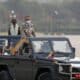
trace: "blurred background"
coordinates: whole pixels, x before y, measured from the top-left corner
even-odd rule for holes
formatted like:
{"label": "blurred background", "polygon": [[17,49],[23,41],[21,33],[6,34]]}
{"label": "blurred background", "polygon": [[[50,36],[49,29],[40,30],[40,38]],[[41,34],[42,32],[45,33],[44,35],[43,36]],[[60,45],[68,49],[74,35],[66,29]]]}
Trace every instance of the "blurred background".
{"label": "blurred background", "polygon": [[13,10],[16,12],[17,18],[20,25],[22,24],[24,16],[28,15],[32,17],[33,23],[35,28],[37,32],[52,33],[56,32],[60,33],[71,34],[80,34],[80,0],[0,0],[0,32],[6,32],[8,28],[9,22],[10,22],[9,17],[10,11]]}

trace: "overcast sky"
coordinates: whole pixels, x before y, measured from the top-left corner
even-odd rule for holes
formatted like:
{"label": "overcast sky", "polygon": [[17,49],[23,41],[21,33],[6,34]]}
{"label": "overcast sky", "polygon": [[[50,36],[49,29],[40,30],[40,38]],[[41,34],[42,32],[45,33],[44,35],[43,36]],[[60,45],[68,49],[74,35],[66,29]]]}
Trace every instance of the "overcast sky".
{"label": "overcast sky", "polygon": [[[64,2],[71,2],[76,1],[80,1],[80,0],[23,0],[25,1],[34,2],[35,1],[39,3],[48,3],[53,4],[57,3],[62,4]],[[9,0],[7,0],[0,0],[0,2],[5,2]],[[18,0],[18,1],[19,1],[20,0]]]}
{"label": "overcast sky", "polygon": [[[41,3],[60,3],[67,2],[71,2],[76,1],[74,0],[26,0],[31,2],[35,1]],[[79,1],[79,0],[75,0],[77,1]]]}
{"label": "overcast sky", "polygon": [[0,0],[0,2],[5,2],[9,0],[7,0]]}

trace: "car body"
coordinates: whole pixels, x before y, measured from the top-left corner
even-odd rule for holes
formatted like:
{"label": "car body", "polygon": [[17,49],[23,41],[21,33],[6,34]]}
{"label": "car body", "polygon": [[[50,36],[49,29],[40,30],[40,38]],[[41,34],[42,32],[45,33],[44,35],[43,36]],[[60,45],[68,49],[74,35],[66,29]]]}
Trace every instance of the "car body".
{"label": "car body", "polygon": [[[1,49],[5,49],[5,46],[9,44],[11,48],[12,47],[14,47],[9,49],[10,51],[8,55],[8,51],[5,55],[5,50],[2,50],[2,53],[0,55],[0,71],[3,72],[1,71],[6,71],[10,78],[10,80],[46,80],[48,77],[48,80],[75,80],[80,78],[80,72],[79,67],[80,69],[79,65],[78,68],[76,65],[77,70],[77,72],[75,72],[76,70],[74,66],[75,66],[75,64],[79,64],[79,62],[80,60],[77,61],[74,59],[75,55],[75,50],[72,46],[68,38],[62,37],[45,37],[29,38],[23,38],[20,36],[0,36],[0,43]],[[16,54],[12,54],[11,51],[11,50],[16,51]],[[23,41],[27,40],[27,44]],[[74,72],[73,74],[73,69],[75,69]],[[23,45],[24,43],[24,47]],[[8,78],[7,80],[9,80]],[[79,77],[76,77],[77,76]]]}

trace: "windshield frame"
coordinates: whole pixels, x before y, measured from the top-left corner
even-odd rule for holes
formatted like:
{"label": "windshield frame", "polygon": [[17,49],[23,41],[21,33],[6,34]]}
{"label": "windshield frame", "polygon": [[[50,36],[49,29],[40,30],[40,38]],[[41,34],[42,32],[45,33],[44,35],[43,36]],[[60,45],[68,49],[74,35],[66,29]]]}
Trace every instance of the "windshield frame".
{"label": "windshield frame", "polygon": [[[52,37],[54,38],[46,37],[39,37],[35,38],[30,38],[30,41],[32,45],[32,41],[44,41],[42,40],[47,41],[49,41],[50,47],[51,45],[51,50],[54,51],[53,47],[52,46],[52,41],[67,41],[71,49],[71,54],[73,51],[72,50],[72,46],[69,40],[67,39],[69,38],[59,37]],[[33,53],[35,53],[33,48],[33,44],[32,47]]]}
{"label": "windshield frame", "polygon": [[[63,40],[59,39],[61,40],[53,40],[51,41],[53,50],[56,52],[65,53],[72,53],[72,47],[69,41],[67,40]],[[60,51],[55,51],[53,46],[54,46],[53,42],[57,41],[55,42],[59,41],[63,41],[67,42],[68,45],[70,49],[70,52],[66,52],[62,51],[64,52]]]}
{"label": "windshield frame", "polygon": [[43,42],[47,41],[49,44],[49,46],[52,52],[52,47],[50,41],[48,40],[33,40],[32,43],[32,48],[34,53],[50,53],[48,52],[43,51],[45,52],[41,51],[39,52],[35,52],[34,46],[33,43],[35,41],[45,41]]}

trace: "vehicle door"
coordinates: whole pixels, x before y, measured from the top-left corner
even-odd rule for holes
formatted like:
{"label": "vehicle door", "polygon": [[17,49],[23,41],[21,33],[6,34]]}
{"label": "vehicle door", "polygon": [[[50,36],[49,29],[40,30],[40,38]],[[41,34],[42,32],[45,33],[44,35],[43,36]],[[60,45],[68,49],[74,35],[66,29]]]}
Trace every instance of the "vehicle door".
{"label": "vehicle door", "polygon": [[9,70],[9,71],[12,77],[13,76],[15,80],[15,74],[14,76],[15,71],[14,66],[15,68],[15,56],[12,56],[9,50],[9,49],[8,45],[9,47],[8,42],[7,36],[6,39],[4,36],[0,36],[0,65],[4,65],[2,66],[7,65],[9,67],[2,67],[3,70]]}
{"label": "vehicle door", "polygon": [[32,65],[32,59],[29,55],[29,53],[28,53],[24,51],[25,52],[22,51],[23,54],[16,56],[15,67],[15,71],[16,75],[15,73],[16,79],[17,80],[32,80],[32,67],[33,63]]}
{"label": "vehicle door", "polygon": [[5,55],[1,56],[0,54],[0,65],[4,65],[2,66],[6,65],[8,67],[2,67],[3,70],[8,70],[13,79],[15,79],[15,57],[13,56],[9,56]]}

